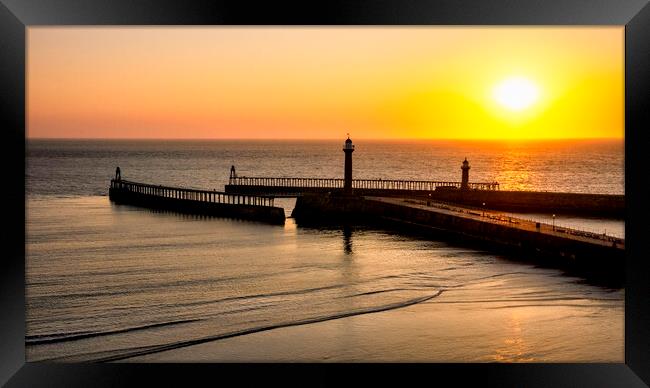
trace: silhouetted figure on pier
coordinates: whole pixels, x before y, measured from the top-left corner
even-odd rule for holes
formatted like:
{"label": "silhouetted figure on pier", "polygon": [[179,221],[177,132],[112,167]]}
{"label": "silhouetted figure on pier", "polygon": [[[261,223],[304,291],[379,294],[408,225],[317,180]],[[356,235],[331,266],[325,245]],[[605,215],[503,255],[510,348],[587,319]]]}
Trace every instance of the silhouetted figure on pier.
{"label": "silhouetted figure on pier", "polygon": [[115,180],[120,181],[121,179],[121,172],[119,167],[117,167],[116,170]]}

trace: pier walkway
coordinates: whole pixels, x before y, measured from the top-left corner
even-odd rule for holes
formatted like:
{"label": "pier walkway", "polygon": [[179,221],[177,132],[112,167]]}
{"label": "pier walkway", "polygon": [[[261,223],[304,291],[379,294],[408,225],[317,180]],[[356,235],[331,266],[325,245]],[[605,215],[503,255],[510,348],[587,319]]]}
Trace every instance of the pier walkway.
{"label": "pier walkway", "polygon": [[365,197],[365,199],[375,201],[450,215],[487,223],[502,225],[512,228],[532,232],[536,232],[545,235],[588,243],[608,247],[613,247],[621,250],[625,250],[625,240],[617,237],[564,227],[524,219],[510,216],[500,212],[459,206],[435,201],[427,201],[408,199],[377,197]]}
{"label": "pier walkway", "polygon": [[400,232],[408,233],[413,232],[438,239],[450,238],[459,243],[472,242],[480,244],[488,249],[506,252],[517,252],[516,258],[540,263],[546,266],[559,267],[595,279],[618,282],[625,277],[625,239],[612,236],[524,219],[496,211],[453,203],[425,199],[333,194],[328,195],[316,194],[298,197],[292,214],[298,225],[327,223],[378,226],[387,226]]}

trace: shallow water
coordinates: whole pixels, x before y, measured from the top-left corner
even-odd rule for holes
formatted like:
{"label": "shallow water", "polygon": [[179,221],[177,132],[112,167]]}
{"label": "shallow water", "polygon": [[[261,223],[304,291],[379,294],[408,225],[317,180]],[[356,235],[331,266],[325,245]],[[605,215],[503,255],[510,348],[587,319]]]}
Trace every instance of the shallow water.
{"label": "shallow water", "polygon": [[[624,290],[601,288],[553,269],[538,268],[519,260],[438,241],[428,241],[367,228],[299,228],[290,218],[283,227],[245,221],[182,215],[112,204],[104,194],[116,163],[129,179],[204,188],[225,180],[230,162],[199,144],[193,155],[186,143],[170,145],[158,156],[160,145],[113,145],[109,142],[82,149],[76,142],[28,147],[26,246],[27,359],[70,361],[112,360],[137,361],[546,361],[623,362]],[[274,162],[265,163],[266,148],[253,144],[248,150],[237,164],[244,166],[257,160],[259,168],[248,168],[250,175],[276,175]],[[338,176],[339,154],[330,168],[324,158],[318,174]],[[310,160],[293,167],[306,173],[315,162]],[[293,200],[277,200],[289,214]],[[372,154],[355,165],[361,172]],[[621,189],[614,184],[604,185],[614,192]],[[578,220],[593,225],[604,220]],[[536,175],[553,174],[537,170]]]}
{"label": "shallow water", "polygon": [[[379,230],[333,230],[298,228],[290,218],[283,227],[242,221],[186,216],[111,204],[106,196],[30,200],[28,204],[27,245],[27,351],[29,360],[110,360],[155,353],[238,334],[388,310],[407,311],[401,307],[419,304],[435,304],[440,318],[456,328],[444,336],[460,331],[470,334],[452,336],[454,347],[442,346],[429,354],[435,359],[484,360],[490,354],[475,352],[476,334],[503,337],[502,331],[480,329],[501,309],[512,311],[540,331],[529,359],[561,359],[622,361],[624,290],[610,290],[585,284],[556,270],[537,268],[490,254],[436,241],[425,241],[389,234]],[[423,337],[436,344],[442,329],[433,324],[428,331],[385,334],[360,335],[364,323],[349,334],[372,348],[398,335],[404,343],[403,352],[394,349],[383,357],[396,360],[426,359],[428,353],[414,352]],[[555,337],[559,327],[581,327],[570,339],[570,346],[540,340],[546,336]],[[348,350],[333,360],[365,359],[368,355]],[[396,322],[431,318],[412,313],[399,318]],[[540,313],[549,322],[539,327]],[[503,361],[525,360],[520,357],[504,357]],[[594,346],[606,349],[596,354],[590,350]]]}

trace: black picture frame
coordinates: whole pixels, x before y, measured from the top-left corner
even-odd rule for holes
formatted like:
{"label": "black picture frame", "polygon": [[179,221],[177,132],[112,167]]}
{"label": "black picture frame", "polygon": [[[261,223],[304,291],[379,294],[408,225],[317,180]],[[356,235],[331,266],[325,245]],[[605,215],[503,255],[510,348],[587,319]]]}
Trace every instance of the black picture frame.
{"label": "black picture frame", "polygon": [[[650,192],[644,183],[645,149],[650,143],[646,134],[650,105],[650,7],[647,0],[566,0],[552,1],[526,0],[449,0],[305,1],[300,3],[231,1],[149,0],[0,0],[0,116],[2,120],[2,158],[5,167],[1,192],[3,223],[0,293],[0,384],[35,387],[48,386],[85,387],[147,385],[153,384],[187,386],[199,381],[214,385],[237,379],[237,385],[274,382],[292,385],[376,384],[405,386],[416,383],[430,385],[443,381],[456,385],[474,384],[521,387],[642,387],[650,384],[650,279],[648,245],[643,243]],[[30,26],[77,25],[255,25],[273,25],[580,25],[625,25],[625,104],[626,286],[625,309],[625,363],[615,364],[273,364],[66,364],[25,362],[25,307],[24,303],[25,249],[25,166],[26,28]]]}

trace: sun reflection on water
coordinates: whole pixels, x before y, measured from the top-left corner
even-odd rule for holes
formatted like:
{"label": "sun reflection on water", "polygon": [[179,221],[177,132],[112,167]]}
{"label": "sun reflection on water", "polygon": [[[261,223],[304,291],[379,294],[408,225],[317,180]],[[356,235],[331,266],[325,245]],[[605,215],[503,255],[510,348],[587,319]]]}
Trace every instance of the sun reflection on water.
{"label": "sun reflection on water", "polygon": [[534,362],[535,358],[530,355],[527,343],[524,339],[524,330],[522,326],[522,322],[517,312],[513,312],[509,318],[507,325],[507,337],[502,341],[502,346],[497,348],[494,355],[492,356],[492,360],[498,362]]}

